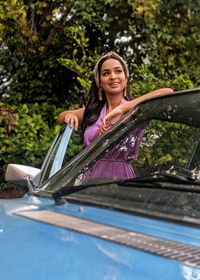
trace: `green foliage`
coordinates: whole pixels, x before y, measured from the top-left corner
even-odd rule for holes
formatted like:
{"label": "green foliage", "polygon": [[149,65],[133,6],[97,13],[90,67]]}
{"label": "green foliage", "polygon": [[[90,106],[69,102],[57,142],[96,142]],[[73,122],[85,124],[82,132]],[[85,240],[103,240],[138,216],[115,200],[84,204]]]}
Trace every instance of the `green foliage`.
{"label": "green foliage", "polygon": [[[115,38],[120,28],[124,27],[128,28],[128,19],[116,22],[116,16],[122,17],[122,11],[128,10],[126,1],[109,1],[81,0],[72,1],[52,0],[34,1],[30,0],[24,1],[18,1],[10,0],[0,4],[0,63],[2,66],[0,69],[0,77],[1,81],[0,94],[1,99],[12,104],[25,103],[32,103],[32,96],[36,102],[43,102],[47,101],[52,104],[62,105],[66,100],[70,103],[77,102],[83,103],[85,93],[84,89],[88,87],[87,76],[85,81],[84,75],[89,67],[91,71],[95,52],[102,53],[102,50],[113,48]],[[64,63],[67,68],[62,66],[59,62],[58,58],[65,59]],[[112,32],[110,30],[110,25],[113,25]]]}
{"label": "green foliage", "polygon": [[60,58],[57,60],[61,63],[60,64],[64,66],[73,72],[77,74],[76,78],[83,90],[85,90],[85,94],[89,90],[92,73],[91,69],[94,64],[94,57],[88,56],[87,54],[87,50],[89,46],[89,38],[86,38],[85,30],[80,27],[76,26],[72,26],[68,28],[69,35],[71,33],[71,37],[75,44],[76,44],[76,48],[73,50],[71,58]]}
{"label": "green foliage", "polygon": [[83,142],[83,140],[81,136],[80,137],[81,133],[82,132],[77,132],[79,133],[73,133],[73,134],[70,140],[68,148],[68,160],[69,160],[79,153],[84,147]]}
{"label": "green foliage", "polygon": [[167,73],[159,74],[159,78],[155,73],[151,71],[151,65],[142,64],[138,66],[134,63],[133,68],[131,87],[134,97],[137,97],[141,95],[156,89],[166,87],[170,87],[177,91],[180,90],[189,89],[197,87],[199,84],[199,80],[200,76],[199,75],[200,68],[198,65],[195,70],[191,73],[189,73],[181,74],[172,78],[170,74]]}
{"label": "green foliage", "polygon": [[[171,85],[175,90],[186,87],[194,87],[198,86],[200,76],[199,75],[199,66],[200,58],[198,54],[198,50],[200,45],[200,35],[199,28],[200,20],[199,16],[200,12],[200,1],[190,1],[174,0],[176,1],[157,0],[149,1],[135,1],[132,3],[133,13],[133,23],[140,39],[139,44],[142,51],[140,58],[143,63],[148,64],[148,71],[152,73],[160,80],[164,78],[169,81]],[[183,85],[179,86],[179,81]]]}
{"label": "green foliage", "polygon": [[162,122],[154,120],[150,122],[150,123],[145,130],[145,132],[140,149],[138,159],[133,163],[141,173],[140,176],[145,176],[145,172],[150,171],[168,170],[172,166],[175,164],[178,166],[186,167],[187,163],[192,152],[193,147],[192,143],[196,143],[199,137],[199,132],[196,128],[194,129],[185,125],[181,124],[177,124],[168,122]]}
{"label": "green foliage", "polygon": [[55,106],[45,107],[47,111],[43,111],[44,105],[43,103],[40,107],[38,104],[33,104],[30,108],[26,105],[17,106],[10,106],[6,104],[0,103],[0,139],[1,143],[0,152],[1,180],[3,180],[3,173],[8,163],[15,163],[28,165],[33,166],[40,167],[43,161],[47,151],[58,130],[60,126],[54,125],[49,127],[46,120],[47,116],[48,109],[51,110],[51,114],[48,114],[48,117],[53,116],[54,122],[55,122],[56,109]]}

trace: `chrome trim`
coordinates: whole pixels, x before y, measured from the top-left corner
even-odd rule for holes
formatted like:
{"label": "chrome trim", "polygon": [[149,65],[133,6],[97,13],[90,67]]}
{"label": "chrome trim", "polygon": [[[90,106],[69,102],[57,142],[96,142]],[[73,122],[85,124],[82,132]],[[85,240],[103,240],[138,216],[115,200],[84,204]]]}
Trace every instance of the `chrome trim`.
{"label": "chrome trim", "polygon": [[169,240],[132,231],[125,229],[119,228],[112,226],[103,224],[96,222],[59,213],[47,210],[43,210],[41,211],[22,211],[15,213],[16,215],[27,218],[37,221],[60,227],[70,230],[85,234],[99,238],[112,242],[136,249],[162,257],[177,261],[189,266],[200,268],[200,247],[175,241]]}

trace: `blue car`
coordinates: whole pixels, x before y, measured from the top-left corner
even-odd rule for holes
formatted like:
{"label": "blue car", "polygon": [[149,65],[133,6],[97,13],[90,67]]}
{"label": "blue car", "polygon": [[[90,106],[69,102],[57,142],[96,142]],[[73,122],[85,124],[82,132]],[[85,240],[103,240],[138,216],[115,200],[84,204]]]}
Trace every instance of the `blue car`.
{"label": "blue car", "polygon": [[[41,169],[15,164],[8,164],[5,179],[17,185],[28,187],[28,191],[23,198],[0,200],[0,280],[36,280],[46,279],[51,280],[69,279],[74,280],[84,279],[101,280],[121,280],[125,279],[150,280],[193,280],[200,279],[200,88],[196,88],[156,97],[142,103],[127,113],[121,120],[89,146],[70,159],[68,153],[68,146],[73,135],[72,129],[67,126],[63,126],[54,141],[45,159]],[[135,171],[133,178],[126,179],[116,178],[93,178],[85,179],[88,171],[109,152],[115,149],[126,149],[125,143],[131,139],[132,133],[145,123],[145,128],[137,157],[131,163]]]}

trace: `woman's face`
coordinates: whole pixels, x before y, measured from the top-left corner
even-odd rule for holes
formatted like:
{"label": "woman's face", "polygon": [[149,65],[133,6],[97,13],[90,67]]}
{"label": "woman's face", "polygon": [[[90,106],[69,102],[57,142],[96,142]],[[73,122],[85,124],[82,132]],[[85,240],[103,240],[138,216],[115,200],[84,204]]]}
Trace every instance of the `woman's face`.
{"label": "woman's face", "polygon": [[109,58],[102,64],[100,76],[100,86],[102,87],[106,94],[116,95],[117,94],[121,94],[123,97],[123,91],[125,86],[127,82],[127,79],[124,72],[123,68],[121,64],[118,60],[110,58]]}

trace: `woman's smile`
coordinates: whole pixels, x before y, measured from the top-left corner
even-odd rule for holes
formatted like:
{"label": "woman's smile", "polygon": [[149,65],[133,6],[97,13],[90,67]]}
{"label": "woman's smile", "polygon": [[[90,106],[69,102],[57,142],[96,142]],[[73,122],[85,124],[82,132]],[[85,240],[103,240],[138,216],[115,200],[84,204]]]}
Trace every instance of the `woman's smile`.
{"label": "woman's smile", "polygon": [[108,84],[110,85],[110,86],[114,88],[119,86],[120,83],[118,82],[113,82]]}

